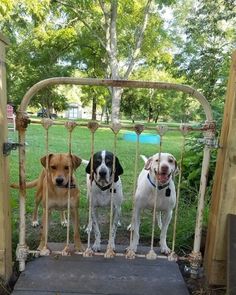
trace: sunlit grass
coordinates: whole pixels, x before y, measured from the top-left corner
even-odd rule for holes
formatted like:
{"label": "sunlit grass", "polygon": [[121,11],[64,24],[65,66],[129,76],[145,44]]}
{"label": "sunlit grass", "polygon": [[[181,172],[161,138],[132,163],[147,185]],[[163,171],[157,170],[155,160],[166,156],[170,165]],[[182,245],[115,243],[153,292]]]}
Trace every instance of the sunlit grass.
{"label": "sunlit grass", "polygon": [[[117,155],[124,169],[124,173],[122,177],[124,196],[122,219],[122,227],[117,230],[125,233],[127,225],[131,222],[133,189],[135,179],[134,170],[136,147],[136,143],[123,140],[124,130],[121,130],[117,138]],[[40,158],[46,154],[45,145],[45,131],[40,124],[31,124],[28,128],[26,134],[26,176],[28,181],[36,178],[39,174],[42,168],[40,162]],[[91,152],[91,132],[85,127],[77,127],[72,134],[72,152],[82,158],[89,160]],[[64,126],[53,125],[49,130],[49,153],[60,152],[68,152],[68,132]],[[82,230],[86,225],[88,220],[88,204],[86,194],[86,181],[85,166],[81,165],[76,172],[76,176],[80,187],[81,193],[80,213],[81,217],[81,231],[84,241],[87,237]],[[178,162],[182,141],[182,134],[178,131],[169,131],[163,138],[162,150],[173,154]],[[31,217],[34,206],[34,190],[30,188],[27,192],[26,211],[27,225],[27,242],[34,247],[37,242],[39,234],[39,229],[31,229],[30,225]],[[99,128],[95,134],[94,146],[96,151],[105,149],[113,152],[114,146],[114,135],[111,130],[103,128]],[[13,227],[13,239],[16,244],[18,237],[19,205],[18,191],[12,189],[11,192]],[[150,242],[151,224],[152,221],[151,214],[145,211],[142,217],[141,232],[141,241],[146,242]],[[186,212],[179,219],[182,225],[180,225],[180,237],[192,234],[194,226],[194,217],[189,218]],[[53,222],[53,229],[49,233],[49,239],[56,241],[65,241],[66,231],[59,226],[58,218],[58,214],[54,214],[56,222]],[[11,182],[18,182],[18,155],[17,151],[12,151],[10,159],[10,172]],[[154,144],[144,144],[140,143],[140,153],[149,156],[159,152],[159,145]],[[140,157],[138,160],[138,171],[142,171],[143,161]],[[16,133],[10,133],[11,140],[16,140]],[[190,209],[188,214],[196,212],[196,207]],[[106,230],[105,239],[109,233]],[[148,131],[148,133],[155,133],[155,131]],[[109,216],[108,210],[105,215]],[[170,226],[170,237],[172,231]],[[190,218],[193,222],[189,223]],[[126,232],[125,235],[130,234]]]}

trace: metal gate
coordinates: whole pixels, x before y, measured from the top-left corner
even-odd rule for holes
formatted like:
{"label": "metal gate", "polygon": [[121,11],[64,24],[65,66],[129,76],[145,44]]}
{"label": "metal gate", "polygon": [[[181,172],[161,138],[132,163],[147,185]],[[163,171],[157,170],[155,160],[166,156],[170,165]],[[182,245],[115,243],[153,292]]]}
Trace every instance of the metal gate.
{"label": "metal gate", "polygon": [[[17,249],[17,258],[19,262],[20,271],[25,270],[25,262],[29,253],[38,254],[44,254],[37,251],[29,249],[26,243],[26,236],[25,232],[26,228],[26,221],[25,217],[26,211],[26,199],[25,160],[25,138],[27,127],[30,122],[26,112],[27,107],[30,101],[38,91],[46,87],[54,85],[67,84],[84,85],[110,87],[131,88],[146,88],[181,91],[190,95],[198,100],[203,108],[206,116],[206,121],[201,127],[196,128],[185,125],[182,126],[180,131],[184,136],[190,131],[198,131],[204,133],[204,145],[203,156],[197,213],[193,250],[190,256],[191,268],[193,276],[197,274],[202,258],[200,250],[200,246],[202,230],[204,205],[204,200],[206,189],[207,176],[209,167],[210,155],[210,149],[216,147],[215,132],[215,123],[213,119],[211,108],[208,102],[204,96],[196,90],[189,86],[170,83],[157,82],[137,81],[98,79],[88,79],[61,77],[57,77],[41,81],[30,88],[23,98],[16,117],[16,127],[19,133],[19,172],[20,194],[20,224],[19,241]],[[113,124],[111,128],[114,134],[114,142],[116,141],[116,137],[120,129],[126,127],[119,124]],[[88,124],[88,127],[91,131],[91,135],[95,133],[98,126],[92,122]],[[161,137],[163,136],[166,131],[164,127],[160,126],[155,128]],[[136,124],[133,128],[137,135],[141,134],[143,128],[137,125]],[[174,249],[174,244],[175,238],[174,236],[172,247],[172,255],[169,256],[169,259],[175,260]],[[69,133],[71,133],[76,124],[72,123],[67,124]],[[49,255],[46,251],[44,255]],[[47,130],[50,126],[45,127]],[[63,252],[59,253],[63,255]],[[102,127],[107,127],[107,125]]]}

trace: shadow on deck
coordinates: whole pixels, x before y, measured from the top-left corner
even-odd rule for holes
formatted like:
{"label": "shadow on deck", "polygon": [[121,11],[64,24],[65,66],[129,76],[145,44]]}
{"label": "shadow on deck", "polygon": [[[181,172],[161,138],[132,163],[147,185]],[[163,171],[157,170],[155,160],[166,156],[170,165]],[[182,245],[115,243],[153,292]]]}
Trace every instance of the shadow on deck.
{"label": "shadow on deck", "polygon": [[[144,258],[137,258],[133,260],[128,260],[123,257],[116,257],[112,259],[106,259],[101,256],[86,258],[78,255],[64,257],[58,256],[41,257],[27,263],[25,271],[20,276],[14,288],[12,295],[67,295],[82,294],[91,295],[98,294],[102,295],[107,294],[126,295],[158,295],[189,295],[188,291],[178,266],[176,262],[170,262],[164,258],[160,258],[156,260],[148,260]],[[140,252],[148,253],[149,249],[145,247],[141,247]]]}

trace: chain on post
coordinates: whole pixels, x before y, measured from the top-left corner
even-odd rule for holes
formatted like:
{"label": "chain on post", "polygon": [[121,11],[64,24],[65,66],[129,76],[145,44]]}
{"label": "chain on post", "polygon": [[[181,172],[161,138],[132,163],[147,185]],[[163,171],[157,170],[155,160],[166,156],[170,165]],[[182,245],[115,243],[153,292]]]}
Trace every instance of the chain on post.
{"label": "chain on post", "polygon": [[[138,162],[138,157],[140,153],[140,135],[143,131],[144,129],[144,125],[140,124],[136,124],[134,127],[134,130],[137,136],[136,149],[135,161],[134,172],[133,194],[132,199],[132,218],[130,232],[130,246],[131,244],[133,239],[133,235],[134,215],[135,197],[135,194],[137,182],[137,178]],[[135,253],[132,249],[128,249],[126,254],[126,258],[129,259],[134,259],[135,257]]]}
{"label": "chain on post", "polygon": [[118,122],[118,124],[112,124],[111,129],[113,131],[114,135],[113,157],[112,179],[111,194],[110,213],[109,232],[109,240],[108,244],[107,249],[104,255],[105,258],[112,258],[116,255],[115,254],[114,250],[111,244],[113,227],[113,213],[114,195],[114,188],[115,170],[116,155],[117,143],[117,136],[121,128],[121,126]]}
{"label": "chain on post", "polygon": [[43,247],[44,248],[40,250],[40,255],[42,256],[46,256],[50,254],[50,250],[48,247],[48,218],[49,214],[48,201],[48,193],[49,187],[48,189],[49,170],[49,147],[48,143],[49,135],[48,137],[49,132],[49,128],[53,125],[53,120],[52,120],[48,118],[45,118],[41,120],[42,125],[46,131],[46,144],[45,142],[46,148],[46,185],[45,204],[45,215],[46,213],[45,220],[45,225],[42,230],[46,231],[45,232],[45,243]]}
{"label": "chain on post", "polygon": [[91,241],[92,221],[92,215],[91,217],[92,211],[92,205],[93,199],[91,191],[94,172],[94,165],[93,161],[94,151],[94,135],[99,126],[99,124],[98,123],[94,121],[89,121],[87,126],[90,130],[91,134],[91,154],[90,159],[91,157],[90,168],[90,189],[89,208],[89,219],[87,229],[88,239],[87,243],[87,247],[85,251],[83,253],[83,257],[92,257],[94,254],[94,252],[91,247]]}

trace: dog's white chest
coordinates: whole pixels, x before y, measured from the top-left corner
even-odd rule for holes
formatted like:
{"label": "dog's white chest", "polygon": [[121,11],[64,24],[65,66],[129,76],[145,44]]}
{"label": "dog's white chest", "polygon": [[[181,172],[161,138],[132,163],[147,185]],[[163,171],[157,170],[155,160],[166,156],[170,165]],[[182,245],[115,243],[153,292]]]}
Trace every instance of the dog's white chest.
{"label": "dog's white chest", "polygon": [[97,197],[93,199],[93,202],[94,206],[99,207],[107,206],[109,205],[111,201],[111,197],[112,193],[111,194],[110,189],[109,189],[105,191],[100,191],[102,190],[97,191],[96,188],[93,193],[96,193],[92,195],[94,196],[95,194],[96,196]]}

